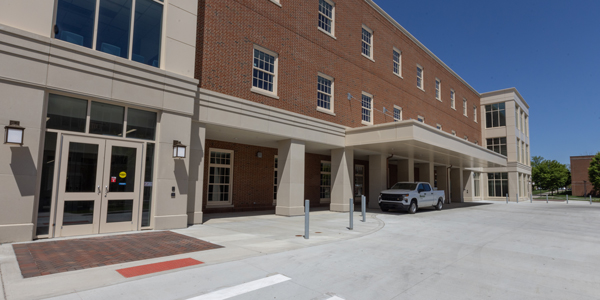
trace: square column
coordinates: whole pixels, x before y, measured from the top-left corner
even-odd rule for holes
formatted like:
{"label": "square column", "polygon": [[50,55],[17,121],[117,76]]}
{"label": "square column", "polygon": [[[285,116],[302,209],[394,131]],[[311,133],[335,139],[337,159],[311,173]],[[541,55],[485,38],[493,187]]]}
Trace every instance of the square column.
{"label": "square column", "polygon": [[437,189],[441,191],[445,191],[446,198],[448,197],[449,193],[448,185],[447,168],[446,166],[439,166],[434,168],[437,172]]}
{"label": "square column", "polygon": [[454,168],[450,170],[451,182],[451,199],[450,203],[459,203],[463,202],[463,186],[464,188],[463,180],[463,168]]}
{"label": "square column", "polygon": [[[509,201],[514,202],[518,201],[517,200],[517,193],[519,193],[519,184],[520,184],[519,180],[519,176],[518,172],[508,172],[508,186],[509,192],[508,190],[509,196]],[[519,195],[520,199],[521,195]],[[505,195],[502,196],[505,197]]]}
{"label": "square column", "polygon": [[[277,199],[276,214],[286,216],[295,216],[304,214],[304,185],[305,163],[305,145],[303,141],[293,140],[278,141],[278,180]],[[318,201],[318,199],[313,199],[313,201]]]}
{"label": "square column", "polygon": [[380,192],[388,188],[386,183],[387,179],[387,160],[386,156],[382,155],[370,155],[369,158],[369,208],[379,208],[378,201]]}
{"label": "square column", "polygon": [[417,181],[427,182],[431,184],[433,187],[435,179],[434,172],[434,166],[433,162],[429,162],[431,163],[423,163],[419,164],[419,172],[420,177]]}
{"label": "square column", "polygon": [[400,160],[398,163],[398,170],[397,168],[398,176],[398,181],[401,182],[413,182],[414,180],[414,159],[410,158],[406,160]]}
{"label": "square column", "polygon": [[347,212],[349,211],[349,199],[354,198],[353,191],[353,175],[354,170],[353,165],[354,163],[353,148],[349,147],[336,149],[331,151],[332,171],[332,185],[330,211]]}
{"label": "square column", "polygon": [[206,129],[205,125],[197,122],[192,122],[191,137],[189,150],[190,168],[189,180],[188,201],[187,208],[188,224],[199,224],[203,223],[203,214],[202,210],[203,196],[204,157],[206,141]]}

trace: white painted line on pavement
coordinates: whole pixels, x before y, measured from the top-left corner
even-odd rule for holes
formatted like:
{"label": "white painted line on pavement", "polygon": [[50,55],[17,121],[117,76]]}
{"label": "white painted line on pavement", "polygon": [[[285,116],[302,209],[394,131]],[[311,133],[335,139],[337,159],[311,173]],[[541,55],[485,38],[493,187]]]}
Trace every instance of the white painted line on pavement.
{"label": "white painted line on pavement", "polygon": [[280,274],[272,276],[238,285],[213,292],[199,296],[187,299],[188,300],[219,300],[226,299],[243,294],[263,288],[283,282],[290,280],[291,278],[285,276]]}
{"label": "white painted line on pavement", "polygon": [[332,297],[325,300],[343,300],[345,299],[335,296]]}

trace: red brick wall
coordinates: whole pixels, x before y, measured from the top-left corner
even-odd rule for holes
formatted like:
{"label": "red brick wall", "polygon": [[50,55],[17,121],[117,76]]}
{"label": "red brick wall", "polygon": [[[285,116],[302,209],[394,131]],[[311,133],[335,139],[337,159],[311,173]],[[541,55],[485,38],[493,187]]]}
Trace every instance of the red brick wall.
{"label": "red brick wall", "polygon": [[[282,1],[282,9],[268,0],[204,0],[206,7],[201,11],[198,39],[204,43],[196,49],[199,53],[196,68],[196,75],[202,88],[215,91],[351,127],[361,127],[361,91],[374,94],[374,120],[375,124],[394,121],[380,112],[385,107],[392,111],[394,103],[402,107],[404,119],[416,119],[419,114],[425,118],[425,123],[434,126],[439,122],[448,133],[455,129],[459,137],[467,135],[471,141],[477,140],[481,143],[481,124],[473,121],[473,105],[479,106],[480,98],[362,0],[336,1],[335,39],[318,30],[318,0]],[[278,88],[278,99],[252,93],[252,53],[254,43],[277,53],[279,57]],[[316,108],[317,72],[334,77],[334,109],[336,116],[318,112]],[[361,31],[363,23],[374,31],[373,42],[374,62],[361,55]],[[394,46],[402,51],[402,79],[392,73],[392,50]],[[424,92],[416,87],[416,63],[424,67]],[[442,81],[442,102],[435,99],[435,77]],[[456,110],[450,109],[450,88],[456,91]],[[468,117],[462,116],[462,97],[468,100]],[[347,100],[348,92],[357,99]]]}
{"label": "red brick wall", "polygon": [[[593,157],[594,156],[578,156],[574,157],[570,157],[571,166],[572,186],[572,194],[575,196],[582,196],[591,194],[594,195],[600,195],[600,191],[596,191],[591,183],[589,182],[588,171],[589,166]],[[586,182],[584,185],[584,180]]]}

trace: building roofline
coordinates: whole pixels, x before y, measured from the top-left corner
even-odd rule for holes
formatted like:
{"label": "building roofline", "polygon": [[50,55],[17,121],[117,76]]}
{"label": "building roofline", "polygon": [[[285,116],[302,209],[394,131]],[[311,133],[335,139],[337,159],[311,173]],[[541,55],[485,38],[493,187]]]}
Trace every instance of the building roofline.
{"label": "building roofline", "polygon": [[484,97],[485,97],[497,95],[502,94],[509,92],[514,92],[525,105],[529,110],[530,107],[519,92],[515,87],[510,87],[512,88],[509,88],[483,93],[479,96]]}
{"label": "building roofline", "polygon": [[596,155],[585,155],[581,156],[570,156],[570,159],[590,159],[594,157]]}
{"label": "building roofline", "polygon": [[447,65],[410,33],[386,12],[380,7],[372,0],[363,0],[372,7],[391,23],[391,24],[397,28],[408,37],[419,47],[423,50],[448,71],[453,75],[461,82],[466,85],[469,89],[480,97],[482,95],[463,79]]}

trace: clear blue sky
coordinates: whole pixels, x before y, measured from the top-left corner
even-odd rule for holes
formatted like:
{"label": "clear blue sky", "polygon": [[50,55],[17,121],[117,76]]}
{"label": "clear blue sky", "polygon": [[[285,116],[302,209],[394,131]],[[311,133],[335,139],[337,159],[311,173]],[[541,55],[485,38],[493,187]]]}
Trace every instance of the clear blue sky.
{"label": "clear blue sky", "polygon": [[600,0],[545,0],[505,0],[501,1],[461,0],[456,1],[438,0],[403,1],[398,0],[373,0],[383,9],[480,93],[512,87],[516,87],[530,106],[531,156],[538,156],[568,164],[570,156],[594,154],[600,151]]}

